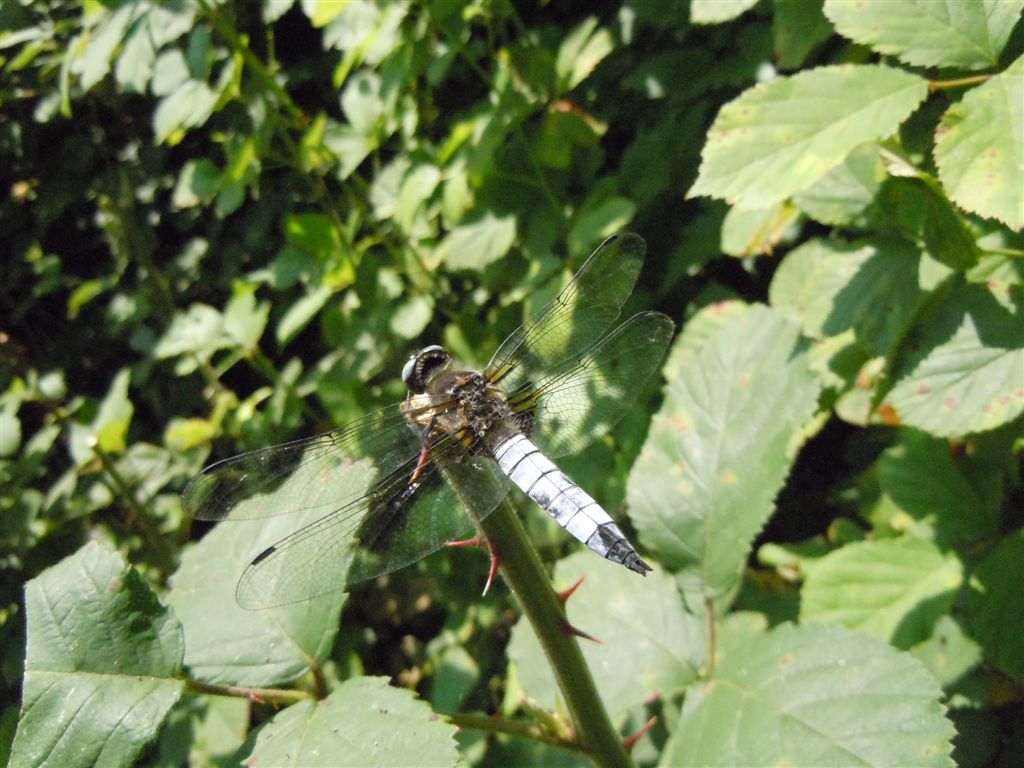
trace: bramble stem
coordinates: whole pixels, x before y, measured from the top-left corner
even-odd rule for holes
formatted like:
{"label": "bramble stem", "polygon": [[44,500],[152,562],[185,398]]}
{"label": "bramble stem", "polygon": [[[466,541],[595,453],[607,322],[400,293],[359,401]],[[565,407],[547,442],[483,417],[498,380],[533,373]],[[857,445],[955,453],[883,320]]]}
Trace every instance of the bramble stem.
{"label": "bramble stem", "polygon": [[562,603],[558,598],[535,550],[508,499],[481,522],[481,527],[491,546],[500,553],[501,573],[516,596],[546,655],[572,719],[578,741],[589,756],[600,766],[629,767],[633,765],[622,740],[609,718],[575,637],[566,630],[568,624]]}

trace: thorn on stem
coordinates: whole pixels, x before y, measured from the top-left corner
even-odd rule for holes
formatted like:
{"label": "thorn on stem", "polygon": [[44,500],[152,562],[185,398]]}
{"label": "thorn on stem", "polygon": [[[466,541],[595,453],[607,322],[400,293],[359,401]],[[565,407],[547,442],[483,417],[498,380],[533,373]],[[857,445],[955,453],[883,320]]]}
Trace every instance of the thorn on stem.
{"label": "thorn on stem", "polygon": [[568,600],[580,586],[587,576],[583,575],[570,587],[561,591],[555,593],[564,607]]}
{"label": "thorn on stem", "polygon": [[561,625],[564,632],[578,637],[592,641],[599,644],[603,644],[603,641],[596,637],[579,629],[571,624],[567,620],[563,619]]}
{"label": "thorn on stem", "polygon": [[632,735],[623,739],[624,746],[626,747],[627,752],[631,752],[636,742],[652,729],[658,718],[652,716],[645,725]]}

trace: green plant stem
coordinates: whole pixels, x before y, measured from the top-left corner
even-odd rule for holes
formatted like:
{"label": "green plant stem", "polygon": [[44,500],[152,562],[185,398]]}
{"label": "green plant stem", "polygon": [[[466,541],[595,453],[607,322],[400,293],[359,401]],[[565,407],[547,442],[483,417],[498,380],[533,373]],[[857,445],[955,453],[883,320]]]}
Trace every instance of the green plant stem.
{"label": "green plant stem", "polygon": [[575,637],[570,631],[563,604],[555,592],[539,558],[509,501],[505,501],[481,522],[481,527],[493,550],[499,554],[502,576],[514,592],[546,655],[572,718],[577,737],[584,751],[600,766],[633,766],[623,741],[612,725]]}
{"label": "green plant stem", "polygon": [[583,749],[582,745],[575,741],[566,740],[550,733],[534,722],[527,722],[520,720],[512,720],[475,713],[454,713],[447,716],[448,721],[461,729],[470,729],[493,733],[502,733],[530,739],[575,752],[582,753]]}
{"label": "green plant stem", "polygon": [[994,75],[988,74],[973,76],[942,81],[929,81],[928,86],[930,91],[960,87],[984,82],[990,79]]}
{"label": "green plant stem", "polygon": [[219,686],[190,679],[185,682],[189,690],[199,693],[245,698],[275,704],[292,704],[297,702],[314,698],[311,694],[301,690],[258,688],[250,688],[238,686]]}

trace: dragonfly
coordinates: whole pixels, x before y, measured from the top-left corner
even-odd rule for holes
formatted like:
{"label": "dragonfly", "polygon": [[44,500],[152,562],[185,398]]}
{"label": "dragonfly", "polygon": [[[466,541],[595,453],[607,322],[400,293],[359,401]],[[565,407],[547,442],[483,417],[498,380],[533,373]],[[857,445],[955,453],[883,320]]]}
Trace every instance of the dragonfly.
{"label": "dragonfly", "polygon": [[303,512],[305,523],[289,535],[255,554],[239,578],[235,598],[242,608],[257,610],[290,604],[356,585],[417,561],[447,544],[464,543],[478,531],[478,524],[500,504],[514,484],[579,541],[604,558],[645,576],[651,569],[606,511],[554,464],[553,459],[578,452],[607,432],[634,402],[644,383],[659,366],[676,327],[660,312],[641,312],[612,328],[636,282],[645,254],[645,242],[636,234],[622,233],[606,239],[551,302],[532,316],[502,342],[483,370],[461,370],[445,348],[430,344],[411,356],[401,372],[408,397],[324,434],[250,452],[212,464],[191,481],[183,493],[184,510],[195,519],[215,521],[247,520]]}

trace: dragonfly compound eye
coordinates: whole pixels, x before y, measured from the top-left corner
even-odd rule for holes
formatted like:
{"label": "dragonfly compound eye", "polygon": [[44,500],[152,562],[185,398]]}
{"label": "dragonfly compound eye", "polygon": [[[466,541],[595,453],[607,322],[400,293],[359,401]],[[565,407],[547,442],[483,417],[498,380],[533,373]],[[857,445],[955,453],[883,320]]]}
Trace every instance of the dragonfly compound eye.
{"label": "dragonfly compound eye", "polygon": [[402,380],[411,392],[422,394],[435,374],[447,367],[451,360],[451,356],[441,345],[431,345],[412,355],[405,365],[402,372]]}

